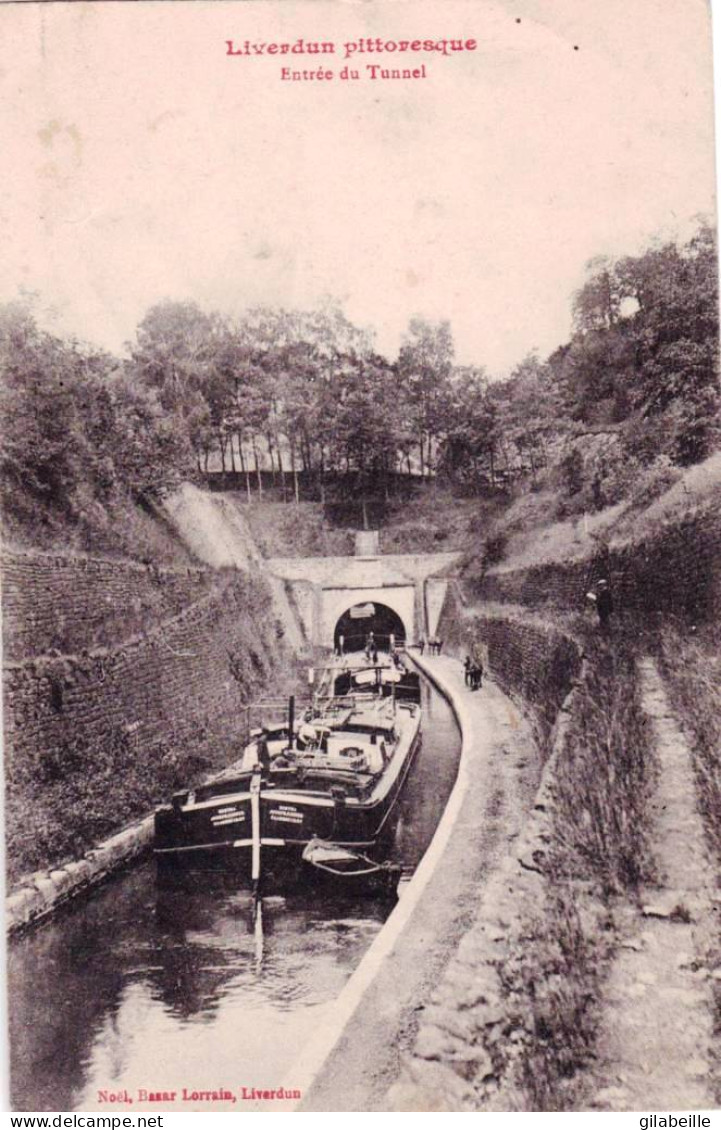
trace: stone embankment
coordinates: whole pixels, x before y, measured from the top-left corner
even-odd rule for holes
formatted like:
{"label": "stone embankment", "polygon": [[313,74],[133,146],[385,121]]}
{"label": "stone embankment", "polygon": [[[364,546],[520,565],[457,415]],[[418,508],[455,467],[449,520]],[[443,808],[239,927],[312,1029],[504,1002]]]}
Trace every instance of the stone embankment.
{"label": "stone embankment", "polygon": [[597,579],[604,577],[611,579],[616,606],[626,615],[638,617],[640,622],[657,615],[684,617],[696,623],[715,615],[721,599],[721,573],[717,567],[721,556],[721,511],[716,508],[664,527],[642,542],[600,547],[594,557],[549,562],[515,569],[512,563],[503,563],[488,570],[475,584],[477,598],[484,602],[505,602],[537,609],[559,608],[579,612],[586,606],[585,595]]}
{"label": "stone embankment", "polygon": [[581,641],[558,623],[552,623],[537,612],[515,605],[486,603],[479,605],[466,603],[459,585],[449,586],[437,633],[443,640],[444,651],[460,659],[478,649],[482,651],[486,665],[501,688],[529,708],[537,724],[542,747],[554,724],[561,705],[580,676],[583,647]]}
{"label": "stone embankment", "polygon": [[130,753],[141,749],[147,758],[155,747],[182,746],[193,740],[199,750],[215,740],[218,719],[238,713],[240,689],[257,687],[280,652],[273,619],[268,623],[268,598],[260,585],[237,573],[221,577],[209,594],[174,616],[160,621],[141,635],[128,638],[109,648],[99,648],[76,655],[36,655],[5,665],[6,734],[9,780],[26,765],[41,772],[59,750],[82,743],[83,749],[98,752],[111,735],[126,744]]}
{"label": "stone embankment", "polygon": [[77,654],[97,648],[115,646],[144,632],[149,624],[172,617],[210,592],[213,582],[212,571],[200,568],[173,569],[114,559],[55,553],[43,553],[4,547],[2,553],[3,605],[3,659],[5,663],[19,662],[30,657],[55,654]]}
{"label": "stone embankment", "polygon": [[[289,641],[272,594],[256,569],[156,569],[131,562],[7,550],[4,577],[4,712],[7,858],[10,883],[16,883],[48,867],[76,860],[84,873],[82,857],[100,841],[140,817],[182,783],[195,780],[224,765],[235,755],[231,739],[240,737],[243,708],[289,665]],[[67,876],[57,877],[65,891]]]}
{"label": "stone embankment", "polygon": [[[527,1033],[528,1004],[510,994],[504,970],[523,953],[528,921],[544,918],[546,889],[543,864],[550,838],[553,775],[570,720],[572,689],[562,707],[548,745],[550,753],[543,767],[534,801],[506,825],[502,851],[479,885],[473,919],[420,1012],[420,1022],[415,1041],[404,1057],[400,1074],[387,1095],[388,1108],[395,1110],[435,1110],[456,1111],[524,1109],[524,1098],[517,1093],[518,1062]],[[464,713],[465,729],[475,737],[481,718],[487,726],[488,699],[494,695],[488,682]],[[453,702],[468,694],[457,662],[446,660],[442,686]],[[513,726],[504,755],[522,765],[530,754],[522,732]]]}

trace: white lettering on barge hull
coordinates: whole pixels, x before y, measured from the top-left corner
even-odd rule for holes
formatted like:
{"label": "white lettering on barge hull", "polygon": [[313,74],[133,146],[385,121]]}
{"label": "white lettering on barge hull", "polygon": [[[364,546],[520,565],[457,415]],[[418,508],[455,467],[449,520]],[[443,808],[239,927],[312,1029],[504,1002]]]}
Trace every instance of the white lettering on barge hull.
{"label": "white lettering on barge hull", "polygon": [[286,822],[296,824],[303,824],[303,813],[297,812],[271,811],[269,815],[269,819],[274,822]]}
{"label": "white lettering on barge hull", "polygon": [[221,826],[243,822],[247,819],[245,813],[241,812],[224,815],[216,815],[211,817],[211,823],[215,826]]}

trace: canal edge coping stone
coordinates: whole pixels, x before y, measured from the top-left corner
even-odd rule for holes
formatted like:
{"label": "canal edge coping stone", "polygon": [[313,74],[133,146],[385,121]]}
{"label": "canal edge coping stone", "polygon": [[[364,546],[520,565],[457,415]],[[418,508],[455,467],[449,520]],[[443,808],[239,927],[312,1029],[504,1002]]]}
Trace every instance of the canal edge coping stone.
{"label": "canal edge coping stone", "polygon": [[19,888],[13,891],[5,900],[5,921],[8,934],[14,933],[38,922],[51,914],[61,905],[87,889],[99,884],[148,847],[153,837],[153,814],[148,816],[112,835],[79,859],[36,873]]}
{"label": "canal edge coping stone", "polygon": [[[149,848],[153,841],[154,827],[154,811],[105,839],[78,859],[30,875],[5,898],[5,925],[7,934],[11,935],[34,925],[52,914],[63,904],[103,882]],[[228,772],[228,766],[204,780],[203,784],[210,784]]]}

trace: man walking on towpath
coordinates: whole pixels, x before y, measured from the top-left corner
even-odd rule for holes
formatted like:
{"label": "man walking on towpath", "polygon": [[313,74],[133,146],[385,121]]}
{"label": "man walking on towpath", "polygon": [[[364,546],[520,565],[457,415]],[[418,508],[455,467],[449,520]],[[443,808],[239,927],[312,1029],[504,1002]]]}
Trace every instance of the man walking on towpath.
{"label": "man walking on towpath", "polygon": [[603,578],[598,581],[596,588],[596,592],[589,592],[586,597],[595,604],[601,630],[608,631],[610,618],[613,612],[613,602],[607,579]]}

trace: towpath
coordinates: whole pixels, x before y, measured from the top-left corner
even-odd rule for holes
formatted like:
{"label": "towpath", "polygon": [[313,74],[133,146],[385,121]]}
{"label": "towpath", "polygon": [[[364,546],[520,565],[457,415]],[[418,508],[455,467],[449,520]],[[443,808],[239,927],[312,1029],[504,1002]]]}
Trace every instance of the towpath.
{"label": "towpath", "polygon": [[[378,938],[337,1002],[331,1021],[335,1030],[321,1032],[288,1074],[287,1085],[304,1087],[301,1110],[324,1111],[387,1110],[385,1095],[400,1074],[404,1053],[412,1048],[430,996],[451,956],[483,906],[484,888],[517,837],[535,794],[541,772],[529,725],[514,703],[493,682],[485,681],[481,692],[472,693],[464,684],[462,667],[457,660],[443,656],[418,659],[418,666],[430,675],[451,699],[463,730],[463,746],[459,776],[440,827],[414,878]],[[429,1058],[418,1084],[418,1107],[411,1095],[407,1109],[450,1109],[461,1109],[473,1097],[467,1083],[448,1065]],[[427,1095],[437,1095],[437,1106],[428,1103]]]}
{"label": "towpath", "polygon": [[672,711],[655,662],[648,657],[639,663],[643,707],[650,719],[658,761],[658,776],[650,810],[650,844],[658,871],[656,885],[641,892],[640,905],[621,918],[622,944],[607,983],[592,1108],[608,1110],[657,1110],[710,1109],[716,1105],[712,1081],[713,1003],[710,955],[718,935],[719,893],[707,855],[689,746]]}

